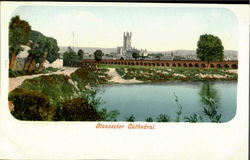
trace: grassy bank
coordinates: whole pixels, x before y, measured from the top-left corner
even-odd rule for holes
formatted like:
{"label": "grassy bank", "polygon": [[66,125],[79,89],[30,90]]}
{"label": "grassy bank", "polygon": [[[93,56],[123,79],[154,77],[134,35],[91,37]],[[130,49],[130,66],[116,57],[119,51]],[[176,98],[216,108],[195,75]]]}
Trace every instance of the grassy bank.
{"label": "grassy bank", "polygon": [[33,70],[35,71],[29,72],[24,70],[18,71],[11,71],[10,69],[9,74],[9,78],[13,78],[15,77],[28,75],[43,74],[55,72],[61,69],[57,68],[49,67],[47,68],[42,68],[44,69],[40,72],[37,70]]}
{"label": "grassy bank", "polygon": [[107,83],[110,78],[106,72],[108,71],[107,69],[91,70],[82,68],[78,69],[69,76],[61,74],[62,75],[43,75],[32,79],[28,79],[23,82],[18,88],[9,93],[9,101],[12,101],[14,105],[14,110],[12,113],[15,118],[22,120],[44,120],[48,121],[52,120],[81,121],[106,121],[110,120],[115,121],[115,118],[118,113],[117,111],[111,111],[109,112],[105,109],[99,109],[99,107],[101,100],[95,97],[97,91],[91,88],[101,84]]}
{"label": "grassy bank", "polygon": [[229,72],[229,69],[209,68],[211,69],[197,68],[189,68],[177,67],[179,68],[173,67],[157,67],[139,66],[135,66],[113,65],[99,65],[99,68],[115,68],[117,72],[122,78],[127,80],[132,79],[134,79],[146,82],[155,82],[170,81],[174,81],[178,80],[183,81],[192,81],[223,80],[237,80],[238,76],[237,73]]}

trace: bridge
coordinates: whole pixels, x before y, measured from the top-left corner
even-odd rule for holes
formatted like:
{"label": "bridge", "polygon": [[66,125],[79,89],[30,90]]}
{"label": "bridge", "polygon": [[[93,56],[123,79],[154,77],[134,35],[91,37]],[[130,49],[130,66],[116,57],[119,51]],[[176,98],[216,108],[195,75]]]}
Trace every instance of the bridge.
{"label": "bridge", "polygon": [[[98,62],[92,59],[86,59],[79,63],[74,63],[73,66],[76,67],[81,67],[85,66],[101,64],[118,65],[138,66],[153,66],[172,67],[181,67],[200,68],[207,68],[208,64],[209,66],[208,62],[204,61],[196,60],[120,60],[104,59]],[[224,68],[237,69],[238,67],[238,60],[235,60],[231,61],[220,61],[210,62],[210,68]]]}

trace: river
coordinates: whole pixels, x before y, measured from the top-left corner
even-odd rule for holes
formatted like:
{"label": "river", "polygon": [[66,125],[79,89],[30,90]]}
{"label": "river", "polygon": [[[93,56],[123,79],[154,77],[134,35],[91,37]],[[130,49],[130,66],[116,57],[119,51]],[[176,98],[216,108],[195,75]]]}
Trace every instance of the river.
{"label": "river", "polygon": [[111,110],[117,110],[121,113],[117,118],[118,121],[125,121],[127,116],[128,117],[133,114],[135,117],[135,121],[145,121],[149,116],[155,120],[162,113],[164,113],[171,117],[172,122],[176,119],[178,108],[175,95],[178,97],[178,101],[182,108],[182,113],[180,116],[180,121],[185,121],[184,118],[194,114],[195,113],[199,117],[201,116],[204,122],[210,122],[209,117],[205,113],[203,107],[205,104],[202,100],[202,93],[206,95],[211,96],[215,99],[217,99],[217,113],[221,115],[220,121],[225,122],[230,121],[234,116],[236,112],[237,86],[237,81],[218,81],[214,82],[209,82],[209,84],[202,82],[173,82],[165,83],[131,84],[126,84],[106,85],[100,88],[96,96],[101,98],[105,103],[101,104],[100,108],[106,108],[110,111]]}

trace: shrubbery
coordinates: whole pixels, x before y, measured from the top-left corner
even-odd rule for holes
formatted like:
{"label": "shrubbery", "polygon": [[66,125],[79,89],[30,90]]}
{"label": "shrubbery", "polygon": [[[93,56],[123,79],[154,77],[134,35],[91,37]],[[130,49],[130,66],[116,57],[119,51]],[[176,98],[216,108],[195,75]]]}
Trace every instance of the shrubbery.
{"label": "shrubbery", "polygon": [[79,97],[73,99],[67,100],[63,102],[59,112],[60,118],[61,116],[60,120],[73,121],[97,121],[101,120],[101,116],[98,112],[94,107],[90,105],[83,99]]}
{"label": "shrubbery", "polygon": [[32,71],[33,72],[29,72],[24,70],[16,71],[11,71],[10,69],[9,73],[9,77],[11,78],[21,76],[30,75],[39,74],[43,73],[44,74],[58,71],[60,69],[58,68],[49,67],[47,68],[43,68],[41,72],[40,73],[37,69]]}
{"label": "shrubbery", "polygon": [[28,91],[30,90],[19,88],[17,88],[9,94],[9,101],[12,101],[15,107],[13,112],[12,113],[15,118],[22,120],[53,120],[53,118],[56,112],[56,108],[51,105],[50,104],[49,99],[45,94],[38,92],[32,91]]}
{"label": "shrubbery", "polygon": [[106,109],[97,110],[100,104],[100,99],[96,97],[96,92],[86,87],[86,85],[91,84],[91,87],[101,83],[106,83],[108,77],[106,73],[107,69],[95,70],[88,70],[81,68],[72,73],[70,77],[66,75],[44,75],[31,79],[27,79],[17,88],[9,94],[9,100],[13,102],[14,106],[14,112],[12,112],[13,116],[18,119],[23,120],[58,120],[75,121],[73,120],[82,121],[97,121],[101,120],[106,121],[115,121],[118,114],[120,113],[116,110],[108,112]]}

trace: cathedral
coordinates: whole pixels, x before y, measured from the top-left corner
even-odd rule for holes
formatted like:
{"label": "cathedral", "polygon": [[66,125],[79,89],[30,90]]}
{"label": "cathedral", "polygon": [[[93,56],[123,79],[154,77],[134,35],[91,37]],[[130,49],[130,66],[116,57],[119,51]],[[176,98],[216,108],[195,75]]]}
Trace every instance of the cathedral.
{"label": "cathedral", "polygon": [[117,47],[117,55],[122,56],[126,57],[124,58],[130,58],[128,59],[132,58],[132,54],[135,53],[139,53],[141,57],[142,56],[147,56],[147,52],[146,48],[145,50],[140,49],[142,50],[135,49],[137,48],[132,48],[131,43],[132,33],[130,32],[124,32],[123,37],[123,46],[121,46]]}

